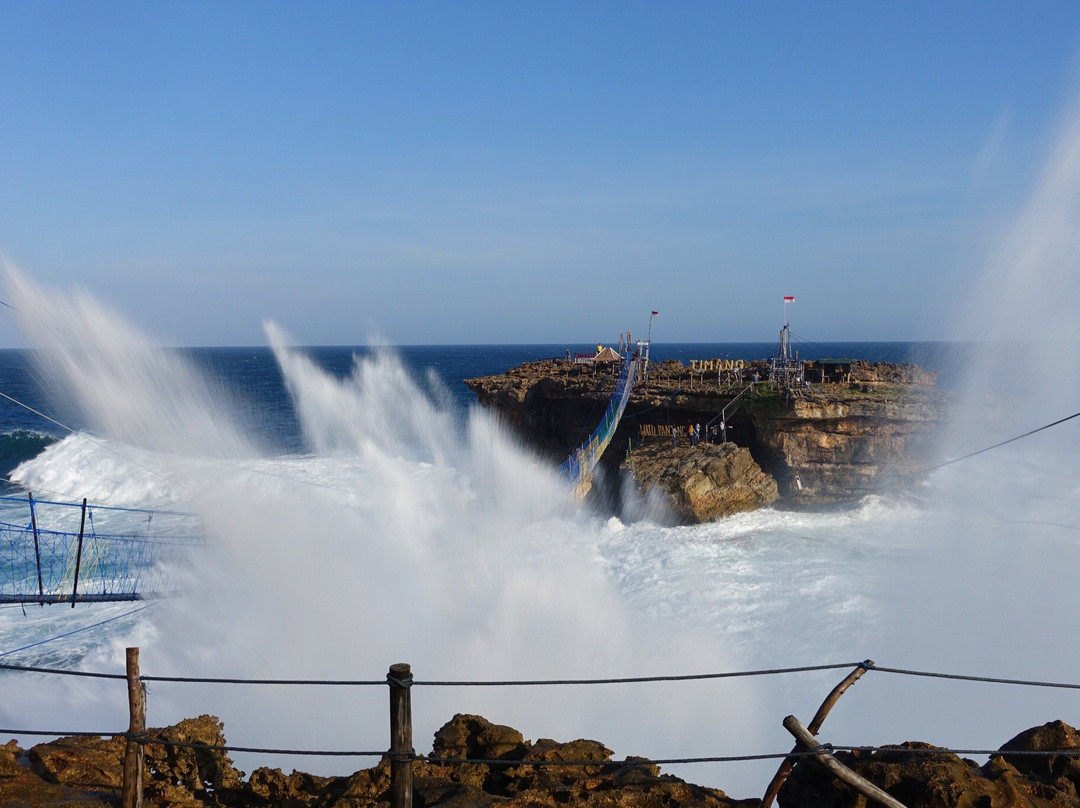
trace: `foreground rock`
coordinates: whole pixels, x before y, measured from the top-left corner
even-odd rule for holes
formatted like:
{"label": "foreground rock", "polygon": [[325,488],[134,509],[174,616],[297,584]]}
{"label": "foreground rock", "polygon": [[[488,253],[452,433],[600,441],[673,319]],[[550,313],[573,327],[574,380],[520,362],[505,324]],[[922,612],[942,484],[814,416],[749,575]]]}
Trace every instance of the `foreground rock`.
{"label": "foreground rock", "polygon": [[[693,785],[661,772],[658,766],[640,757],[613,762],[611,751],[598,741],[526,741],[520,732],[474,715],[458,715],[436,733],[430,758],[414,764],[414,804],[419,808],[487,808],[491,806],[529,808],[753,808],[759,799],[733,800],[720,790]],[[911,808],[1080,808],[1080,766],[1076,757],[1061,755],[1034,757],[1022,753],[1039,750],[1080,750],[1080,734],[1060,721],[1016,735],[983,767],[948,753],[914,754],[919,750],[934,750],[926,744],[908,743],[876,753],[836,753],[837,758]],[[390,766],[387,761],[345,777],[319,777],[295,771],[287,775],[278,769],[258,768],[245,780],[225,752],[206,749],[148,744],[144,804],[182,808],[386,808]],[[36,746],[27,754],[12,741],[0,748],[0,806],[100,807],[120,804],[123,739],[67,738]],[[802,759],[777,798],[780,808],[862,808],[866,800],[836,780],[812,760]],[[193,744],[224,745],[221,721],[211,716],[201,716],[168,728],[149,730],[150,738]]]}
{"label": "foreground rock", "polygon": [[776,481],[764,472],[753,459],[748,449],[731,444],[702,444],[687,450],[662,441],[640,445],[632,452],[629,461],[634,478],[642,492],[663,498],[669,512],[682,523],[699,523],[766,506],[776,501],[779,496]]}
{"label": "foreground rock", "polygon": [[[1080,805],[1080,763],[1076,757],[1025,755],[1021,752],[1080,749],[1080,737],[1075,729],[1058,721],[1021,733],[1001,747],[1002,755],[993,757],[983,766],[949,753],[938,752],[929,744],[909,742],[890,750],[873,753],[837,752],[835,757],[855,772],[883,789],[910,808],[1052,808]],[[824,808],[861,808],[868,803],[848,787],[840,784],[820,766],[799,764],[781,791],[777,801],[782,806],[820,806]]]}

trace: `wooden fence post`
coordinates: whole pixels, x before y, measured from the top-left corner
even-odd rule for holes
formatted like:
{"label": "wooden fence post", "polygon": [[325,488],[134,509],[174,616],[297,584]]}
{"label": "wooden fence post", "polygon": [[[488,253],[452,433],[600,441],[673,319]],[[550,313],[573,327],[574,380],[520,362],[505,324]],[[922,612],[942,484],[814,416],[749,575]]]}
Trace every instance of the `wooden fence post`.
{"label": "wooden fence post", "polygon": [[146,693],[140,678],[139,663],[139,648],[126,648],[126,669],[130,718],[123,770],[122,808],[141,808],[142,804],[144,757],[144,747],[141,740],[134,740],[133,736],[143,735],[146,728],[145,712],[146,704]]}
{"label": "wooden fence post", "polygon": [[[837,778],[850,785],[862,795],[889,808],[905,808],[904,804],[874,784],[854,772],[825,751],[820,751],[812,756]],[[801,747],[810,750],[821,749],[820,745],[815,737],[793,716],[789,715],[783,720],[783,725],[794,736]]]}
{"label": "wooden fence post", "polygon": [[412,763],[415,753],[412,747],[411,688],[413,681],[410,665],[403,663],[391,665],[387,677],[389,688],[390,716],[390,738],[391,742],[389,754],[391,777],[389,795],[390,808],[412,808],[413,796],[413,776]]}
{"label": "wooden fence post", "polygon": [[[874,661],[868,659],[859,665],[832,690],[820,706],[807,728],[811,734],[816,734],[820,729],[825,719],[835,704],[842,695],[869,670],[874,666]],[[792,757],[787,757],[781,764],[769,785],[759,808],[770,808],[777,796],[781,787],[793,769],[795,761]],[[792,752],[796,752],[801,748],[797,742]]]}

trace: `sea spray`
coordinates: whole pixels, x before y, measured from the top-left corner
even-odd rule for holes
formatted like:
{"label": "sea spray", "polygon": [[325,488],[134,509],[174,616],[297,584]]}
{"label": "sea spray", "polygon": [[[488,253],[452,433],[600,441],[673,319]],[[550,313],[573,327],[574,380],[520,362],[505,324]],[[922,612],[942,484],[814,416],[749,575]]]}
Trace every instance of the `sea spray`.
{"label": "sea spray", "polygon": [[[924,488],[923,513],[910,520],[915,532],[886,540],[902,552],[881,578],[883,600],[893,601],[880,617],[881,644],[905,667],[1006,678],[1077,682],[1080,650],[1065,625],[1079,606],[1075,581],[1080,571],[1080,516],[1076,464],[1080,438],[1080,418],[1025,437],[1020,437],[1080,410],[1080,377],[1072,357],[1080,344],[1080,324],[1073,311],[1080,284],[1080,110],[1075,106],[1064,115],[1056,143],[1015,223],[1001,234],[985,268],[957,309],[956,339],[976,342],[964,355],[951,427],[942,435],[938,468]],[[894,698],[934,712],[933,729],[919,710],[888,710],[867,740],[918,738],[953,747],[991,748],[1025,727],[1058,718],[1076,725],[1080,718],[1077,702],[1063,690],[957,684],[908,678],[893,685]]]}
{"label": "sea spray", "polygon": [[[79,460],[65,469],[64,491],[106,485],[94,477],[118,457],[129,463],[123,475],[152,478],[157,501],[178,495],[203,516],[207,538],[205,553],[193,558],[188,596],[154,604],[140,624],[115,633],[106,647],[71,654],[87,667],[118,667],[124,642],[140,641],[146,673],[263,678],[379,679],[392,661],[411,661],[419,678],[485,679],[621,676],[734,668],[721,643],[639,619],[611,584],[597,542],[603,523],[573,507],[556,473],[530,456],[487,415],[474,410],[461,433],[389,352],[357,359],[348,379],[330,378],[269,330],[309,444],[309,454],[263,458],[241,439],[216,391],[188,367],[150,348],[102,307],[39,290],[20,276],[13,284],[20,309],[29,312],[36,338],[44,341],[55,388],[71,389],[95,433],[67,439],[20,470],[25,483],[59,482],[51,472],[60,458]],[[561,688],[557,691],[493,689],[430,690],[417,700],[417,738],[427,737],[455,712],[474,711],[520,727],[532,736],[599,736],[623,754],[689,755],[720,721],[751,739],[753,703],[734,682],[706,715],[688,688],[647,697],[641,690]],[[384,692],[159,685],[151,697],[151,722],[159,724],[207,711],[221,715],[235,744],[309,748],[380,748],[386,744]],[[80,711],[92,698],[80,687],[73,702],[53,691],[54,709],[38,699],[18,723],[42,725],[52,714],[100,725],[117,700],[106,696],[101,710]],[[76,351],[45,324],[53,317],[77,313],[88,321]],[[98,367],[109,382],[106,396],[85,374]],[[131,417],[118,424],[108,406],[115,399]],[[306,768],[340,770],[339,763],[305,762]],[[161,390],[173,399],[159,412]],[[182,440],[188,424],[194,433],[190,445]]]}
{"label": "sea spray", "polygon": [[34,345],[42,377],[53,403],[59,410],[75,409],[93,431],[122,443],[157,452],[182,453],[213,457],[246,457],[252,450],[230,421],[230,402],[225,392],[201,376],[180,354],[161,349],[84,290],[64,294],[37,286],[15,268],[5,264],[5,283],[21,328]]}
{"label": "sea spray", "polygon": [[[69,385],[70,361],[59,362],[58,389],[75,389],[93,433],[67,438],[17,470],[28,486],[49,483],[72,495],[121,493],[125,501],[186,499],[203,514],[209,540],[188,595],[125,618],[119,607],[94,612],[122,617],[110,627],[45,646],[20,660],[77,660],[85,668],[120,670],[123,644],[142,644],[148,674],[380,679],[391,662],[412,662],[418,679],[618,676],[779,668],[872,658],[885,667],[1075,682],[1080,650],[1062,623],[1075,613],[1080,531],[1075,422],[940,469],[909,499],[868,498],[851,509],[812,514],[765,510],[691,528],[603,519],[569,506],[552,471],[522,450],[495,421],[477,410],[450,426],[438,399],[387,351],[356,359],[344,377],[327,375],[271,327],[269,333],[301,421],[306,451],[274,457],[253,449],[218,392],[165,354],[136,353],[138,371],[112,356],[95,359],[111,393],[97,392],[92,378]],[[416,689],[416,748],[453,712],[475,712],[518,727],[529,737],[596,737],[621,753],[670,757],[778,752],[792,745],[779,722],[790,712],[806,720],[845,670],[696,683],[544,689]],[[1000,323],[1002,337],[1033,342],[1019,363],[1004,358],[1004,349],[976,363],[954,428],[942,437],[942,461],[989,445],[1077,410],[1077,375],[1069,361],[1077,321],[1069,313],[1076,285],[1075,132],[1067,130],[1040,187],[988,273],[987,293],[972,294],[979,337]],[[1057,718],[1080,725],[1073,693],[876,673],[864,677],[837,705],[820,735],[825,742],[867,744],[920,740],[963,748],[994,748],[1024,728]],[[233,744],[349,749],[385,747],[385,690],[209,687],[159,684],[150,696],[151,724],[163,724],[206,711],[220,714]],[[96,685],[7,678],[2,718],[11,726],[41,726],[78,719],[87,730],[116,725],[124,696]],[[84,352],[123,355],[133,331],[78,295],[58,310],[40,293],[20,301],[39,322],[32,333],[47,346],[71,308],[93,310]],[[741,797],[760,794],[774,765],[770,762],[675,770]],[[3,615],[4,649],[22,632],[51,636],[42,618]],[[180,390],[182,414],[147,423],[160,390]],[[58,635],[89,610],[52,610]],[[342,761],[290,760],[308,770],[342,772]],[[108,395],[131,417],[114,430]]]}

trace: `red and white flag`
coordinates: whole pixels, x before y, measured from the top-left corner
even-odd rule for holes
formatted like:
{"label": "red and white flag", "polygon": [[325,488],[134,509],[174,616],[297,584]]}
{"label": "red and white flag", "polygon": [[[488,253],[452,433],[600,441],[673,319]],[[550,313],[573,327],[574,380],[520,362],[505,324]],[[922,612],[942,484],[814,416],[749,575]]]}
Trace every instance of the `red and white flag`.
{"label": "red and white flag", "polygon": [[783,300],[786,302],[793,302],[795,301],[795,297],[793,296],[784,296]]}
{"label": "red and white flag", "polygon": [[651,315],[656,316],[658,316],[659,312],[657,311],[651,311]]}

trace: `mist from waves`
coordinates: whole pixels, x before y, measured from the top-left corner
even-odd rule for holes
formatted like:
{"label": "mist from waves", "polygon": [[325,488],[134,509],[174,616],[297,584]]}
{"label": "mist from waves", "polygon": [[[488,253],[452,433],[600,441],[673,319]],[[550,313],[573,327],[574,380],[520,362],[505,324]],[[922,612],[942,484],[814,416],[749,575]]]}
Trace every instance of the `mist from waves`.
{"label": "mist from waves", "polygon": [[[439,392],[411,377],[389,351],[358,358],[348,378],[328,377],[271,325],[268,332],[302,421],[310,452],[291,456],[262,456],[229,420],[230,403],[178,356],[161,352],[110,311],[86,298],[43,289],[14,273],[8,283],[27,332],[44,344],[42,372],[75,395],[90,430],[62,439],[16,471],[24,485],[116,504],[184,504],[203,515],[209,541],[205,556],[191,560],[190,594],[124,617],[124,606],[86,608],[87,615],[118,618],[104,631],[81,633],[25,652],[12,661],[75,660],[86,669],[120,670],[125,645],[140,645],[146,674],[273,678],[381,679],[392,662],[409,661],[419,677],[447,679],[618,676],[737,668],[721,643],[638,617],[612,583],[600,541],[607,524],[572,506],[565,483],[508,437],[496,421],[477,409],[459,430],[441,407]],[[474,712],[520,727],[532,737],[600,737],[623,754],[688,755],[719,722],[753,731],[755,702],[737,682],[726,687],[729,697],[705,718],[691,694],[673,693],[654,700],[611,689],[514,690],[426,690],[415,698],[417,746],[456,712]],[[209,711],[221,717],[234,744],[293,748],[376,749],[385,747],[385,694],[382,688],[307,690],[155,684],[148,719],[157,726]],[[8,726],[98,729],[115,725],[124,695],[92,683],[12,678],[1,718]],[[65,612],[48,628],[46,609],[26,621],[17,613],[4,614],[4,649],[37,635],[67,633],[74,620]],[[341,761],[305,758],[294,765],[341,772]],[[109,383],[93,384],[91,367]],[[110,402],[129,416],[118,420]]]}
{"label": "mist from waves", "polygon": [[[81,297],[41,291],[16,275],[19,308],[41,322],[26,329],[45,346],[58,387],[74,388],[93,433],[66,438],[16,470],[26,484],[132,504],[185,502],[203,513],[212,542],[193,574],[193,594],[125,617],[125,607],[95,608],[94,614],[119,617],[107,630],[44,646],[18,661],[77,658],[86,669],[120,669],[124,645],[141,645],[146,673],[276,678],[380,679],[391,662],[410,661],[419,680],[619,676],[763,669],[869,659],[888,667],[1064,682],[1076,681],[1080,652],[1065,624],[1075,611],[1080,545],[1076,421],[937,470],[913,498],[870,497],[851,509],[795,514],[768,509],[690,528],[604,519],[569,505],[564,485],[481,411],[471,412],[463,429],[447,418],[438,381],[413,378],[389,350],[358,359],[347,378],[327,376],[272,325],[267,331],[300,417],[308,452],[284,457],[262,453],[235,428],[228,397],[171,356],[160,356],[118,316]],[[988,323],[1002,342],[969,357],[955,421],[942,437],[942,459],[957,457],[1070,414],[1080,397],[1068,347],[1080,344],[1068,306],[1076,296],[1080,126],[1069,122],[1027,206],[1000,244],[958,339],[985,336]],[[415,689],[416,749],[425,752],[432,732],[456,712],[476,712],[534,738],[596,738],[622,754],[670,757],[777,752],[792,745],[780,722],[789,712],[807,720],[843,671],[693,683],[534,690]],[[960,748],[994,748],[1025,728],[1058,718],[1080,725],[1080,703],[1071,691],[1007,687],[870,673],[835,706],[820,737],[838,744],[878,744],[917,740]],[[232,744],[354,749],[385,747],[385,692],[160,685],[150,695],[150,722],[158,726],[207,711],[222,717]],[[9,679],[12,695],[0,710],[0,720],[23,727],[78,720],[87,730],[117,724],[124,698],[95,684]],[[740,797],[761,794],[775,764],[769,762],[664,768]],[[54,323],[93,337],[70,350],[93,356],[110,384],[67,384],[72,367]],[[2,620],[5,649],[14,632],[60,633],[84,610],[49,610]],[[306,758],[289,765],[330,774],[367,764]],[[162,389],[181,397],[158,410]],[[117,425],[110,398],[129,416]]]}

